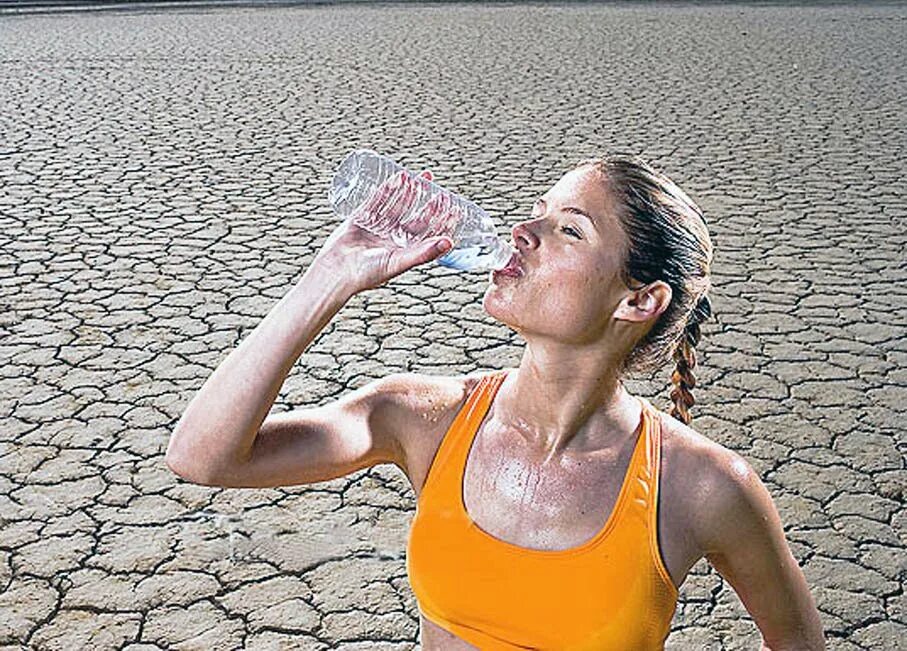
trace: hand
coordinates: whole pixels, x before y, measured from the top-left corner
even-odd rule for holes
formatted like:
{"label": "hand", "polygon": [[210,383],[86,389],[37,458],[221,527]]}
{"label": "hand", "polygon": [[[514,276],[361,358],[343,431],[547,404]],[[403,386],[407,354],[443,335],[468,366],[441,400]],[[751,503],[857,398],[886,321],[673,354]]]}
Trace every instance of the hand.
{"label": "hand", "polygon": [[[313,262],[333,274],[338,274],[354,293],[378,287],[411,268],[428,262],[446,253],[453,243],[446,225],[452,223],[452,212],[449,199],[439,194],[426,204],[419,213],[399,226],[406,232],[420,233],[428,226],[423,240],[402,248],[388,238],[378,236],[355,224],[353,215],[337,227],[324,244]],[[433,178],[431,172],[423,171],[415,179],[404,170],[382,184],[369,201],[354,217],[370,220],[371,226],[381,230],[381,220],[394,225],[401,215],[405,215],[419,196],[418,184]],[[447,249],[438,248],[439,243],[447,244]]]}

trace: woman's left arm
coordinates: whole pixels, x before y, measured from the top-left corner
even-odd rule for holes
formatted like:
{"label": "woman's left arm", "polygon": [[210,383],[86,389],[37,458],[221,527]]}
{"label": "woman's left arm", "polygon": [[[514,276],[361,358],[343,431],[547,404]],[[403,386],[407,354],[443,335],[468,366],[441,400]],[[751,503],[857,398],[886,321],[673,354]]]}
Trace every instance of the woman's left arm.
{"label": "woman's left arm", "polygon": [[761,651],[824,651],[826,647],[820,616],[803,574],[787,543],[779,515],[768,491],[753,468],[737,453],[725,448],[716,456],[706,496],[699,505],[703,510],[697,537],[704,555],[720,575],[733,587],[758,627],[763,639]]}

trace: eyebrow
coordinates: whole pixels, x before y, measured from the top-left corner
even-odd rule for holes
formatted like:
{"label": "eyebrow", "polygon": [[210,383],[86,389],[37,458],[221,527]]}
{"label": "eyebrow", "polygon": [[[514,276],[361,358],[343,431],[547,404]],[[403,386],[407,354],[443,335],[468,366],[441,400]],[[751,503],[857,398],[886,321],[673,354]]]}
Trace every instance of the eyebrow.
{"label": "eyebrow", "polygon": [[[572,206],[565,206],[563,210],[577,214],[582,216],[589,220],[593,227],[596,227],[596,223],[592,216],[591,216],[584,211],[576,207]],[[536,203],[540,203],[546,205],[548,203],[542,198],[536,199]]]}

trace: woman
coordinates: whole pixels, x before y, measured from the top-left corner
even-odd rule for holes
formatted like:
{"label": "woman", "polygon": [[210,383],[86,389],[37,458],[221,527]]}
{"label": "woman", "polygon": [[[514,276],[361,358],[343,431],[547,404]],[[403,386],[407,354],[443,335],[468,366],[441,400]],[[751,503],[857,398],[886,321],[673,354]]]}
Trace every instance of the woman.
{"label": "woman", "polygon": [[[511,231],[517,252],[507,272],[494,272],[482,303],[488,314],[515,330],[527,343],[518,369],[445,378],[404,372],[379,379],[325,406],[267,415],[288,372],[303,351],[350,297],[441,255],[449,241],[441,237],[401,250],[347,222],[337,227],[302,278],[210,377],[178,423],[167,451],[167,464],[178,475],[201,484],[236,487],[268,487],[326,481],[379,463],[395,463],[413,484],[418,506],[407,546],[407,569],[419,606],[423,649],[662,649],[676,605],[677,591],[693,564],[705,556],[738,593],[763,635],[763,649],[825,649],[820,619],[800,568],[790,552],[772,499],[753,468],[741,457],[689,428],[699,324],[710,316],[709,273],[713,249],[700,210],[673,182],[638,159],[611,158],[584,161],[566,174],[535,203],[533,215]],[[674,359],[672,418],[627,391],[621,380],[629,373],[658,367]]]}

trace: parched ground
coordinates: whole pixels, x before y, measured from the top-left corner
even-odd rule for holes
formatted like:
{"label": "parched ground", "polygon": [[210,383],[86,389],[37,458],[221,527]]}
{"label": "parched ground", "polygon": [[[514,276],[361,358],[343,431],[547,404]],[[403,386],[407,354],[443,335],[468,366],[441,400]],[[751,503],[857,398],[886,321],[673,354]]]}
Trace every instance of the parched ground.
{"label": "parched ground", "polygon": [[[387,465],[324,484],[268,490],[214,489],[188,484],[169,472],[162,459],[171,429],[205,379],[299,277],[334,224],[325,193],[333,168],[347,150],[365,145],[436,173],[438,181],[486,206],[505,233],[574,161],[608,151],[640,153],[680,182],[703,206],[716,246],[713,304],[718,317],[704,329],[694,427],[747,457],[768,485],[822,614],[830,650],[901,650],[907,635],[904,426],[907,377],[905,233],[907,7],[902,5],[818,6],[561,6],[395,5],[0,15],[0,623],[2,649],[417,649],[417,608],[406,578],[404,550],[415,497],[399,470]],[[458,373],[517,364],[522,342],[480,308],[486,275],[420,268],[351,301],[295,365],[274,410],[324,403],[391,371]],[[758,650],[759,633],[733,590],[702,560],[683,586],[668,649]],[[633,384],[661,407],[667,403],[666,373]]]}

